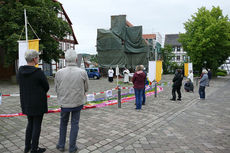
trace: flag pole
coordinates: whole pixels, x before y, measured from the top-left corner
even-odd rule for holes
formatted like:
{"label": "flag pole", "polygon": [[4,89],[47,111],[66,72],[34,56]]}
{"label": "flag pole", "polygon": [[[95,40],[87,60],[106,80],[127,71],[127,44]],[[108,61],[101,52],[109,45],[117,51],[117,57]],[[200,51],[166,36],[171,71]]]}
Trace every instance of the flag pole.
{"label": "flag pole", "polygon": [[27,22],[26,9],[24,9],[25,23],[25,33],[26,37],[27,49],[28,51],[28,33],[27,26]]}

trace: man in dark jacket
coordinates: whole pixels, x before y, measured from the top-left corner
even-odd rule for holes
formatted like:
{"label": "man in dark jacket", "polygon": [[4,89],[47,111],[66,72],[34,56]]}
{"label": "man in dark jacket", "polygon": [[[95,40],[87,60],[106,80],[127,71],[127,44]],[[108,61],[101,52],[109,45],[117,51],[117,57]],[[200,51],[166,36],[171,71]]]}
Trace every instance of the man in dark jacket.
{"label": "man in dark jacket", "polygon": [[38,147],[41,128],[44,112],[45,114],[48,110],[47,103],[47,95],[46,95],[49,89],[49,85],[47,80],[46,77],[43,72],[40,68],[36,68],[35,65],[38,64],[39,60],[39,54],[37,51],[33,50],[28,50],[25,54],[25,58],[28,64],[20,67],[18,72],[17,77],[19,83],[20,93],[20,101],[23,114],[27,115],[28,122],[26,130],[25,143],[25,148],[24,153],[28,153],[31,149],[31,153],[41,153],[46,151],[46,149],[44,148],[40,148]]}
{"label": "man in dark jacket", "polygon": [[178,95],[178,99],[177,100],[181,101],[181,91],[180,91],[181,89],[183,77],[183,74],[181,73],[181,69],[178,69],[173,79],[172,92],[172,99],[169,100],[175,101],[176,99],[176,93],[175,93],[176,91]]}

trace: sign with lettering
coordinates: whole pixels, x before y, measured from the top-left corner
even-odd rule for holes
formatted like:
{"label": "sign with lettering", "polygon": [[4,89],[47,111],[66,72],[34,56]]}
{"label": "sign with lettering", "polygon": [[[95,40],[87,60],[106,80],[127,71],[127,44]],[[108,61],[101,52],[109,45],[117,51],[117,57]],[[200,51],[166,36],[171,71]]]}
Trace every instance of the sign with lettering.
{"label": "sign with lettering", "polygon": [[95,100],[95,98],[94,94],[88,94],[87,97],[87,101],[90,102]]}

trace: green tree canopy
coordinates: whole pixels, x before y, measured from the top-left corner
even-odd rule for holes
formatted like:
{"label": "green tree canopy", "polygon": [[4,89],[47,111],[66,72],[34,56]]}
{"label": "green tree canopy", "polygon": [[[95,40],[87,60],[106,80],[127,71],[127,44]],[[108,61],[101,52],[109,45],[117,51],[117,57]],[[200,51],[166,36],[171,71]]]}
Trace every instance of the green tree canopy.
{"label": "green tree canopy", "polygon": [[224,63],[224,62],[230,55],[230,24],[228,16],[224,16],[221,9],[218,7],[213,7],[210,11],[203,7],[197,10],[199,11],[193,15],[191,19],[184,23],[185,29],[185,33],[179,35],[179,41],[187,52],[188,56],[190,56],[193,63],[194,69],[201,71],[202,67],[210,68],[215,72],[220,65]]}
{"label": "green tree canopy", "polygon": [[[27,17],[28,21],[40,39],[40,44],[39,49],[42,53],[41,57],[44,61],[48,62],[52,59],[57,60],[62,51],[58,49],[58,44],[59,44],[57,40],[62,40],[66,35],[71,33],[71,30],[67,22],[63,20],[57,16],[58,12],[62,10],[59,3],[52,0],[22,0],[18,1],[14,0],[0,0],[0,48],[4,53],[5,65],[12,64],[18,57],[18,45],[17,41],[20,39],[25,41],[25,36],[24,27],[25,23],[24,14],[24,8],[27,12]],[[28,39],[32,39],[36,38],[32,30],[28,27]],[[22,37],[20,38],[21,33]]]}
{"label": "green tree canopy", "polygon": [[161,48],[161,54],[163,62],[163,73],[165,74],[169,73],[168,70],[169,72],[169,67],[171,64],[171,62],[169,62],[173,59],[171,58],[175,55],[172,53],[173,50],[171,45],[165,45],[165,47],[163,48]]}

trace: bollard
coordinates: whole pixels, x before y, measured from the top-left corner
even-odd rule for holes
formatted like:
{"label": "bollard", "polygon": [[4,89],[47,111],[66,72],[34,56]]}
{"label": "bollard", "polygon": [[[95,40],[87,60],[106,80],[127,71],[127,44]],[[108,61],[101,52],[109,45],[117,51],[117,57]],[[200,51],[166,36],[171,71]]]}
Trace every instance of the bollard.
{"label": "bollard", "polygon": [[118,88],[118,108],[121,108],[121,89],[119,85]]}
{"label": "bollard", "polygon": [[157,81],[155,84],[155,97],[157,97]]}
{"label": "bollard", "polygon": [[199,78],[197,76],[196,81],[196,86],[198,86],[198,80]]}

